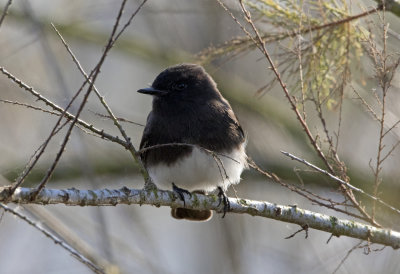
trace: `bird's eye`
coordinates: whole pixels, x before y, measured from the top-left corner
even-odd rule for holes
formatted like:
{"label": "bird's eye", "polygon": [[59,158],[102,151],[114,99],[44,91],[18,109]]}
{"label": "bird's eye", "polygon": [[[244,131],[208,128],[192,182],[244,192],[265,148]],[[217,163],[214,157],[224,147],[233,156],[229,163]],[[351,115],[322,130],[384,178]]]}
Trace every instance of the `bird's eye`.
{"label": "bird's eye", "polygon": [[187,86],[187,84],[183,83],[176,83],[174,84],[173,85],[173,89],[176,90],[182,90],[186,88]]}

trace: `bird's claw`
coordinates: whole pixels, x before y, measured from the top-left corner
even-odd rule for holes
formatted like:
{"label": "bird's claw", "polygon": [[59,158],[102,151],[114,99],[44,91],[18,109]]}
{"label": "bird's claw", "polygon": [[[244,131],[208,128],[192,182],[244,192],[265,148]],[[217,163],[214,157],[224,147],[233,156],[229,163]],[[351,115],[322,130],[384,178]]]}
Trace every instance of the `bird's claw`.
{"label": "bird's claw", "polygon": [[219,202],[218,206],[222,204],[220,203],[223,203],[223,214],[222,218],[224,218],[226,214],[226,212],[230,211],[230,203],[228,198],[225,193],[221,187],[218,187],[219,193],[218,191]]}
{"label": "bird's claw", "polygon": [[191,199],[192,195],[191,192],[188,191],[188,190],[180,188],[175,185],[175,183],[172,183],[173,190],[179,197],[183,202],[184,203],[184,207],[186,206],[185,203],[185,199],[184,194],[187,194]]}

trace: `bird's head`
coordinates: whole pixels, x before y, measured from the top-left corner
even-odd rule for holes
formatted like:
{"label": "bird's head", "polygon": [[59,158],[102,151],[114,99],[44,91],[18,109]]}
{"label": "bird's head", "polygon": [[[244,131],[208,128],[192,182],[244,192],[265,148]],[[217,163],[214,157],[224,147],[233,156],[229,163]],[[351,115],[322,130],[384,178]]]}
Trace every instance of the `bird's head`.
{"label": "bird's head", "polygon": [[156,98],[154,99],[164,101],[170,99],[184,101],[192,100],[196,98],[205,98],[203,99],[219,98],[220,94],[215,83],[208,73],[204,69],[202,66],[194,64],[180,64],[168,68],[161,72],[156,78],[150,87],[137,90],[140,93],[152,95]]}

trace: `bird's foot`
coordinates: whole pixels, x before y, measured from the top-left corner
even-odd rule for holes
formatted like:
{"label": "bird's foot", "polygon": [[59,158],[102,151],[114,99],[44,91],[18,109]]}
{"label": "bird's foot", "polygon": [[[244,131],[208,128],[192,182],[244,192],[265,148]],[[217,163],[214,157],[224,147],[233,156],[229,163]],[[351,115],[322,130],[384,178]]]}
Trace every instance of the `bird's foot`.
{"label": "bird's foot", "polygon": [[230,203],[228,198],[225,193],[221,187],[218,187],[218,196],[220,200],[218,206],[219,206],[222,202],[224,206],[223,209],[223,214],[222,218],[224,218],[226,214],[226,212],[230,211]]}
{"label": "bird's foot", "polygon": [[150,180],[147,181],[147,183],[146,181],[143,189],[147,191],[157,190],[158,189],[156,185]]}
{"label": "bird's foot", "polygon": [[188,190],[180,188],[175,185],[175,183],[172,183],[173,190],[179,197],[183,202],[184,203],[184,207],[186,206],[185,203],[185,199],[184,194],[187,194],[191,199],[192,195],[191,192],[188,191]]}

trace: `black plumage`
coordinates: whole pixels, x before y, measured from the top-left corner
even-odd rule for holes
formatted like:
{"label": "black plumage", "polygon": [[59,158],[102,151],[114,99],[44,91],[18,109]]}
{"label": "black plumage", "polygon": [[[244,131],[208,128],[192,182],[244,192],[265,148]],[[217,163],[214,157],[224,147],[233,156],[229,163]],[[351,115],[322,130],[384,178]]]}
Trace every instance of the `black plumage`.
{"label": "black plumage", "polygon": [[[229,205],[223,191],[231,184],[239,182],[242,170],[246,167],[245,142],[245,135],[228,101],[222,97],[213,80],[201,66],[192,64],[180,64],[166,69],[157,76],[150,88],[141,89],[137,92],[153,95],[153,101],[152,110],[148,116],[146,125],[139,148],[144,149],[141,156],[153,182],[159,187],[166,187],[173,184],[175,190],[182,199],[184,193],[189,193],[186,188],[202,193],[219,188],[223,196],[225,205],[224,210],[228,209]],[[192,210],[184,208],[172,209],[171,213],[174,218],[201,221],[207,220],[212,217],[212,212],[208,210]],[[204,149],[225,155],[220,157],[220,161],[216,161],[215,157],[205,153]],[[173,145],[160,146],[173,143],[188,144],[192,146]]]}
{"label": "black plumage", "polygon": [[[228,101],[224,99],[218,90],[215,83],[206,73],[201,66],[189,64],[183,64],[165,70],[156,78],[152,85],[154,89],[165,92],[155,96],[153,100],[153,108],[148,117],[140,145],[140,149],[154,146],[159,144],[178,143],[194,144],[216,152],[228,152],[245,142],[245,135]],[[190,154],[194,147],[173,146],[147,150],[142,156],[145,165],[161,163],[172,164],[177,160]],[[178,89],[179,84],[184,84],[186,88]]]}

